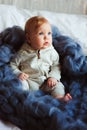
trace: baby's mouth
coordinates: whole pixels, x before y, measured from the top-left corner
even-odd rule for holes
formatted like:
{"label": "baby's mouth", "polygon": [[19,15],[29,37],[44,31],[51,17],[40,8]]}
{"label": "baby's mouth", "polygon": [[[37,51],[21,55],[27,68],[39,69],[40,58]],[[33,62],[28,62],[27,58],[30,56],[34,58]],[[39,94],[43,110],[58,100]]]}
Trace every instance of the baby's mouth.
{"label": "baby's mouth", "polygon": [[44,45],[48,45],[48,42],[45,42]]}

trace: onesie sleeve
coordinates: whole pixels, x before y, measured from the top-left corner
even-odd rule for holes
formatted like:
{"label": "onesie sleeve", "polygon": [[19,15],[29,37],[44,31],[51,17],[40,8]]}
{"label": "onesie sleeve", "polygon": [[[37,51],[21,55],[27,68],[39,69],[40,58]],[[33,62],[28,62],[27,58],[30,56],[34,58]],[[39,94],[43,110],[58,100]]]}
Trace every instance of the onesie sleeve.
{"label": "onesie sleeve", "polygon": [[55,51],[57,50],[53,50],[51,54],[52,66],[51,64],[50,70],[48,75],[48,79],[50,77],[56,78],[59,82],[60,81],[61,75],[61,71],[59,61],[59,54]]}
{"label": "onesie sleeve", "polygon": [[23,52],[19,51],[16,56],[16,57],[11,60],[10,65],[13,71],[13,73],[17,75],[17,76],[21,73],[23,72],[19,69],[19,65],[20,66],[23,56]]}

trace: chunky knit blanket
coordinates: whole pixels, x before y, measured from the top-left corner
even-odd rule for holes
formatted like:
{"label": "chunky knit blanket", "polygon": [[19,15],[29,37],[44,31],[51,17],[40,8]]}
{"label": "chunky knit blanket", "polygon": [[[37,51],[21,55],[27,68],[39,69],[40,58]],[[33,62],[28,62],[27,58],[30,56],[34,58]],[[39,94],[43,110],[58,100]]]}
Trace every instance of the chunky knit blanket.
{"label": "chunky knit blanket", "polygon": [[64,36],[56,32],[54,36],[53,37],[53,44],[60,56],[61,70],[62,70],[61,75],[62,73],[61,81],[64,85],[66,90],[66,94],[68,91],[72,96],[72,100],[71,100],[67,103],[58,100],[53,98],[52,96],[46,94],[40,90],[33,92],[27,91],[23,91],[21,88],[21,83],[13,73],[9,65],[11,58],[15,55],[12,49],[12,44],[2,44],[2,40],[1,39],[0,52],[0,119],[7,121],[9,121],[14,124],[18,126],[20,128],[26,130],[87,130],[87,58],[83,53],[81,48],[79,44],[77,43],[72,39],[70,37]]}

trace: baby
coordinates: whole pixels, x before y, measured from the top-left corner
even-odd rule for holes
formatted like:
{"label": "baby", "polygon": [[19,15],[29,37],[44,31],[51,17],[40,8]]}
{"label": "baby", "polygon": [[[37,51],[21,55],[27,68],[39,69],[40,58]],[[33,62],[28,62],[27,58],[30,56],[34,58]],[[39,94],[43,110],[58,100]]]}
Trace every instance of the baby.
{"label": "baby", "polygon": [[11,61],[11,66],[13,70],[13,71],[18,77],[21,80],[22,84],[24,90],[31,90],[35,91],[36,90],[41,89],[46,92],[50,93],[53,97],[66,101],[70,100],[72,98],[69,93],[65,95],[65,92],[63,84],[60,82],[61,74],[60,76],[61,70],[60,72],[59,56],[58,54],[52,45],[52,33],[51,26],[49,22],[46,18],[39,16],[35,16],[29,19],[28,19],[25,25],[25,29],[26,41],[17,54],[16,58]]}

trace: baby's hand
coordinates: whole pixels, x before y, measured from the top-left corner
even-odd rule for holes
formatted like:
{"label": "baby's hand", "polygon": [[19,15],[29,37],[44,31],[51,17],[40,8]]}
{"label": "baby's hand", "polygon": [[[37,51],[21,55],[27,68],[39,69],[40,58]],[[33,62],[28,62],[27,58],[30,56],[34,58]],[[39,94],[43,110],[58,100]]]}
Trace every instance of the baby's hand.
{"label": "baby's hand", "polygon": [[47,83],[48,87],[52,87],[56,85],[58,83],[57,79],[53,78],[48,78]]}
{"label": "baby's hand", "polygon": [[28,79],[29,75],[25,73],[21,73],[21,75],[20,73],[18,77],[20,80],[24,80]]}

